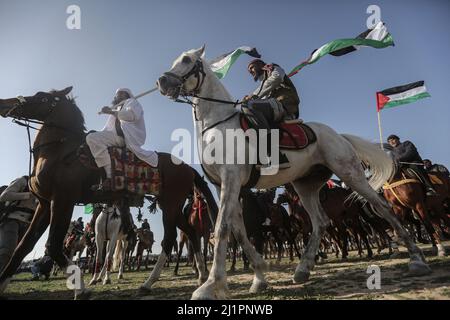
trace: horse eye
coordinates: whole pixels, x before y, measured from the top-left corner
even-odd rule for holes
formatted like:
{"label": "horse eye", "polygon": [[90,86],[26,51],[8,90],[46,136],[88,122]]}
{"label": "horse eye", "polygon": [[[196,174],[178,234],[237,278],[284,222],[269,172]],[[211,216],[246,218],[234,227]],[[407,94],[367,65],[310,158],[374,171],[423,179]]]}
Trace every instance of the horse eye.
{"label": "horse eye", "polygon": [[192,62],[191,58],[188,56],[184,56],[182,59],[182,63],[184,64],[188,64]]}
{"label": "horse eye", "polygon": [[43,98],[42,101],[43,102],[45,103],[49,101],[48,100],[47,98]]}

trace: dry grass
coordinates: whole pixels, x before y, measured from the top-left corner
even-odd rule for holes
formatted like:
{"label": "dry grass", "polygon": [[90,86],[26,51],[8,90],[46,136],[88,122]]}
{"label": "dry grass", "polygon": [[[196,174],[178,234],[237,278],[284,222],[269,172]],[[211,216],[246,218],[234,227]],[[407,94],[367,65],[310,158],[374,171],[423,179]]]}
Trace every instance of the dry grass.
{"label": "dry grass", "polygon": [[[325,263],[319,263],[312,273],[310,280],[304,284],[292,284],[292,278],[297,262],[292,263],[285,259],[278,266],[274,260],[269,260],[270,271],[266,273],[270,286],[265,292],[256,295],[248,293],[252,279],[252,273],[242,271],[242,264],[238,263],[238,271],[234,273],[228,273],[228,281],[231,299],[280,299],[284,300],[295,299],[450,299],[450,257],[437,257],[431,256],[430,246],[423,246],[433,274],[423,277],[406,277],[408,257],[404,248],[399,259],[391,259],[385,254],[377,255],[374,259],[369,260],[356,256],[355,252],[351,252],[348,260],[344,261],[330,256]],[[160,281],[155,284],[154,289],[151,295],[143,297],[136,296],[136,290],[147,278],[149,271],[133,272],[125,273],[125,279],[117,281],[115,272],[112,276],[112,284],[108,285],[97,284],[93,289],[92,299],[188,299],[197,286],[196,280],[190,267],[181,266],[179,277],[173,275],[173,267],[164,269]],[[52,278],[48,281],[30,281],[30,274],[20,274],[15,278],[6,291],[7,299],[46,299],[53,300],[73,298],[72,292],[66,289],[65,280],[62,276]],[[381,290],[368,290],[366,286],[367,277],[366,270],[371,263],[381,267]],[[86,283],[90,280],[90,276],[85,276]]]}

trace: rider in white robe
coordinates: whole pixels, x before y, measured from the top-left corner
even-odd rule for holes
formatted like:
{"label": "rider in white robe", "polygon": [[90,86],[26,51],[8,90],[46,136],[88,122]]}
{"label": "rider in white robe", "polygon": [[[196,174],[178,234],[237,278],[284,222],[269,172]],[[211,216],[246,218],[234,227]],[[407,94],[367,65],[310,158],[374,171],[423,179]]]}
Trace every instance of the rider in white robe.
{"label": "rider in white robe", "polygon": [[154,167],[158,166],[158,156],[155,151],[145,150],[141,147],[144,145],[146,137],[146,130],[144,118],[144,112],[142,106],[134,97],[131,91],[126,88],[121,88],[116,91],[115,103],[119,103],[125,99],[125,103],[116,112],[109,107],[102,108],[102,113],[110,114],[106,124],[102,131],[90,133],[85,139],[95,159],[97,166],[105,169],[107,178],[111,178],[111,160],[108,151],[108,147],[116,146],[120,147],[125,146],[133,152],[138,158]]}

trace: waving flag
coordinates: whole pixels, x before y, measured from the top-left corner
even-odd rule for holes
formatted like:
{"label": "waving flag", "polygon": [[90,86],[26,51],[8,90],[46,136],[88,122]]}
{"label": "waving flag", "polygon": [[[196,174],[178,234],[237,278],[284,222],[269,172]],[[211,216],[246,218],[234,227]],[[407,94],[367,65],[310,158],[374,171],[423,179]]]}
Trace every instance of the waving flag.
{"label": "waving flag", "polygon": [[430,97],[430,94],[428,93],[423,81],[419,81],[417,82],[411,83],[387,89],[377,93],[377,110],[378,112],[386,108],[390,108],[405,104],[411,103],[423,98]]}
{"label": "waving flag", "polygon": [[250,47],[246,46],[243,46],[238,48],[231,52],[222,55],[216,58],[209,62],[210,66],[212,70],[217,76],[220,79],[224,78],[228,72],[230,68],[235,62],[242,54],[246,54],[252,57],[259,58],[261,57],[255,48]]}
{"label": "waving flag", "polygon": [[94,208],[92,204],[88,204],[86,205],[85,205],[84,209],[84,213],[87,214],[92,214],[94,209]]}
{"label": "waving flag", "polygon": [[305,66],[316,62],[325,55],[330,54],[334,56],[341,56],[357,50],[362,46],[366,46],[376,48],[383,48],[394,45],[392,36],[388,32],[383,22],[379,22],[373,29],[369,29],[352,39],[340,39],[332,41],[313,51],[313,52],[309,58],[295,67],[289,72],[288,76],[291,77],[300,71]]}

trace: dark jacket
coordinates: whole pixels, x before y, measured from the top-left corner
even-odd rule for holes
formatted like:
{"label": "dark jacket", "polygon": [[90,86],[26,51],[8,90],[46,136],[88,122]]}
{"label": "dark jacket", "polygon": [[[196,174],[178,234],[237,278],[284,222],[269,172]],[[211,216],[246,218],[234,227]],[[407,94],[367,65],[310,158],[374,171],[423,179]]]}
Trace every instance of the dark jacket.
{"label": "dark jacket", "polygon": [[450,175],[450,174],[448,170],[444,165],[438,164],[434,164],[429,168],[426,170],[431,173],[434,172],[438,172],[443,173],[447,175]]}
{"label": "dark jacket", "polygon": [[395,159],[396,160],[400,162],[422,163],[422,159],[413,143],[409,141],[404,141],[406,142],[401,143],[392,150],[392,153]]}

